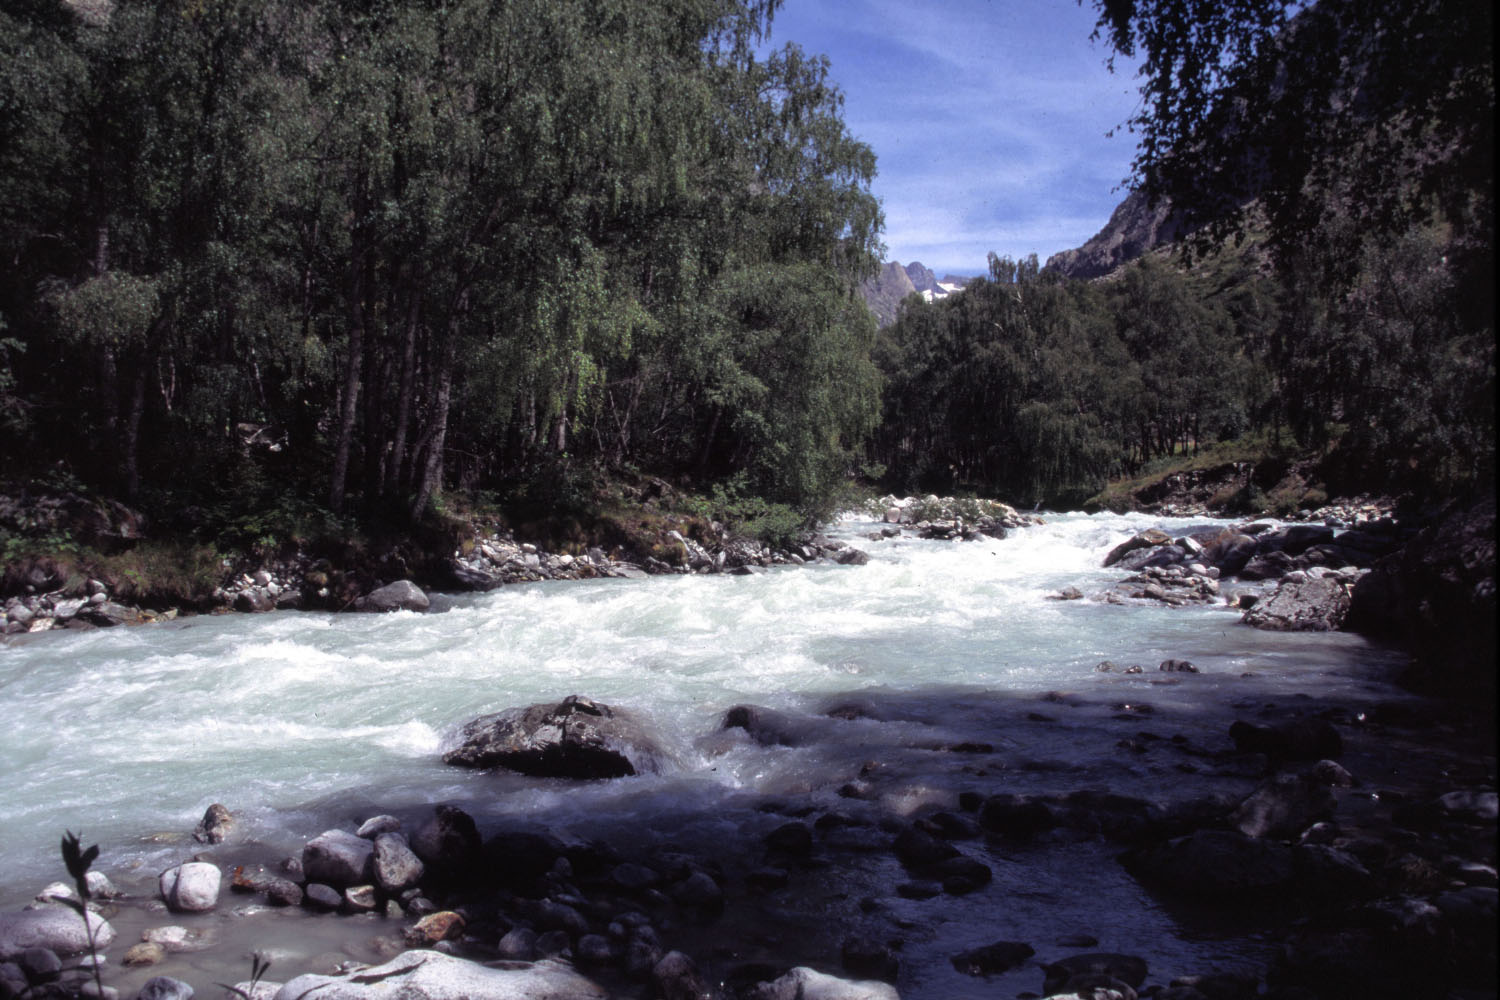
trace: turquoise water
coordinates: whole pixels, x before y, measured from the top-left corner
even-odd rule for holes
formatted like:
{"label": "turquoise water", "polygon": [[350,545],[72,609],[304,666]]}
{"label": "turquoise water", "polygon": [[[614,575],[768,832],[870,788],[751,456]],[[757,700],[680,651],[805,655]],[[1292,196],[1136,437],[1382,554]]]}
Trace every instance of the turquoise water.
{"label": "turquoise water", "polygon": [[[1006,538],[963,543],[864,539],[876,524],[847,519],[834,532],[870,552],[869,565],[789,567],[754,576],[697,576],[539,584],[435,599],[433,613],[374,616],[285,612],[193,618],[138,628],[17,636],[0,647],[0,694],[10,719],[0,738],[6,789],[0,801],[0,903],[13,906],[61,874],[55,844],[66,827],[103,846],[100,868],[125,879],[151,876],[192,849],[184,838],[211,802],[238,812],[243,834],[272,851],[290,852],[321,829],[387,810],[418,816],[433,802],[459,802],[487,825],[521,817],[553,826],[714,835],[765,823],[753,809],[765,796],[804,795],[834,803],[837,788],[875,758],[893,780],[886,808],[897,813],[942,800],[973,765],[962,755],[930,752],[943,742],[988,741],[1014,771],[1011,788],[1097,786],[1156,797],[1194,794],[1194,779],[1100,753],[1089,733],[1109,724],[1118,705],[1149,700],[1157,720],[1207,746],[1220,741],[1235,706],[1302,693],[1347,701],[1385,696],[1398,659],[1350,635],[1277,635],[1250,630],[1223,606],[1174,609],[1046,599],[1064,585],[1095,593],[1123,575],[1098,565],[1109,548],[1149,524],[1174,529],[1206,523],[1140,517],[1060,515]],[[439,760],[453,729],[475,715],[575,693],[633,710],[657,732],[669,762],[664,774],[579,786],[455,770]],[[762,747],[716,729],[723,710],[742,701],[772,706],[803,720],[815,737],[800,747]],[[1139,908],[1139,891],[1105,858],[1097,891]],[[1055,872],[1033,870],[1024,878],[1041,896],[1018,893],[1009,905],[1044,912]],[[1149,673],[1165,658],[1191,659],[1203,673],[1167,686]],[[862,704],[866,717],[848,723],[820,716],[834,702]],[[1146,665],[1144,675],[1099,674],[1092,668],[1103,659]],[[1045,726],[1028,718],[1040,705],[1057,718]],[[1143,925],[1143,933],[1165,934],[1163,917]]]}

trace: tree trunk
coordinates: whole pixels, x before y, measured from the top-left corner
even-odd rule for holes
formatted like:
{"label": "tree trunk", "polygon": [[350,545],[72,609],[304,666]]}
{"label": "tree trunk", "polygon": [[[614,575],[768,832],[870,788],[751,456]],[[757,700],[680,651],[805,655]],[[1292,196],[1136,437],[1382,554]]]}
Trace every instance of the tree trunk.
{"label": "tree trunk", "polygon": [[441,349],[431,416],[432,427],[421,478],[411,509],[412,521],[420,520],[431,500],[441,490],[449,404],[451,400],[452,372],[455,355],[460,312],[467,307],[467,295],[462,295],[458,307],[450,317]]}
{"label": "tree trunk", "polygon": [[716,405],[707,431],[704,437],[695,465],[695,476],[701,479],[706,475],[713,450],[713,446],[723,412],[722,406]]}
{"label": "tree trunk", "polygon": [[413,289],[405,329],[399,383],[396,418],[389,464],[387,470],[386,493],[394,495],[403,481],[408,463],[406,448],[415,382],[415,344],[420,315],[421,296]]}
{"label": "tree trunk", "polygon": [[350,266],[348,316],[348,349],[342,393],[340,419],[330,483],[329,508],[339,513],[344,507],[347,469],[357,412],[360,375],[363,363],[363,346],[365,315],[363,302],[364,290],[364,271],[360,253],[356,251]]}
{"label": "tree trunk", "polygon": [[139,469],[138,464],[139,430],[144,408],[148,366],[143,356],[137,359],[124,431],[123,464],[125,498],[129,501],[136,501],[139,491]]}

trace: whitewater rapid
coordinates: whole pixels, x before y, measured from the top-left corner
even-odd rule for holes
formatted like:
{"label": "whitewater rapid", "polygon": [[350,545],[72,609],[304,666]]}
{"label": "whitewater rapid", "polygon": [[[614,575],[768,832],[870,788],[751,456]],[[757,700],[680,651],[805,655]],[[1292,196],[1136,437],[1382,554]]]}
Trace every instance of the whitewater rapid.
{"label": "whitewater rapid", "polygon": [[[472,595],[436,595],[430,614],[365,615],[288,612],[197,617],[136,628],[17,636],[0,646],[0,694],[8,716],[0,741],[6,788],[0,800],[0,904],[16,904],[61,873],[55,847],[63,829],[81,830],[104,850],[101,868],[152,874],[183,854],[186,835],[212,802],[228,805],[255,841],[288,852],[321,829],[382,810],[417,815],[436,802],[458,802],[486,823],[520,815],[561,826],[587,822],[649,828],[664,816],[711,815],[733,823],[737,802],[774,794],[828,795],[872,753],[894,769],[959,767],[922,753],[942,741],[982,740],[1094,780],[1104,764],[1070,751],[1069,726],[1090,725],[1143,693],[1207,735],[1220,730],[1231,698],[1255,698],[1257,683],[1277,693],[1350,694],[1383,682],[1399,659],[1350,635],[1274,635],[1250,630],[1226,607],[1163,608],[1048,599],[1064,585],[1092,594],[1123,574],[1099,566],[1109,548],[1149,524],[1176,530],[1207,523],[1132,516],[1066,514],[994,541],[867,540],[877,524],[846,518],[832,532],[871,554],[868,565],[787,567],[752,576],[684,576],[532,584]],[[441,751],[457,726],[476,715],[577,693],[632,710],[658,735],[670,762],[664,774],[583,786],[462,771],[441,764]],[[832,704],[853,699],[865,715],[806,748],[764,747],[715,733],[724,710],[754,702],[815,722]],[[1154,666],[1166,658],[1189,659],[1203,671],[1191,685],[1147,687],[1148,679],[1094,672],[1101,659]],[[1048,691],[1094,706],[1022,741],[1017,727]],[[1159,776],[1112,768],[1110,785],[1146,790]]]}

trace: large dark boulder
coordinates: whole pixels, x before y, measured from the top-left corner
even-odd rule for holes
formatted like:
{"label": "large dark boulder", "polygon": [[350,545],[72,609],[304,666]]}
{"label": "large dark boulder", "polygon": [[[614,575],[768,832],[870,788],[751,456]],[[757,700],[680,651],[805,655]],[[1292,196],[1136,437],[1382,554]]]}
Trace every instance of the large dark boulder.
{"label": "large dark boulder", "polygon": [[474,768],[503,767],[532,776],[579,778],[611,778],[659,771],[663,754],[643,726],[628,713],[574,694],[556,704],[539,704],[478,717],[463,726],[459,746],[443,755],[445,763]]}
{"label": "large dark boulder", "polygon": [[796,746],[808,741],[805,725],[800,727],[790,716],[772,709],[756,705],[742,704],[732,707],[726,712],[721,726],[722,730],[737,729],[744,730],[754,742],[764,746]]}
{"label": "large dark boulder", "polygon": [[1414,688],[1433,693],[1471,695],[1475,704],[1491,704],[1496,687],[1495,502],[1493,497],[1454,511],[1410,540],[1403,550],[1382,558],[1355,586],[1346,629],[1402,642],[1412,650],[1416,664],[1405,680]]}
{"label": "large dark boulder", "polygon": [[1309,718],[1297,718],[1270,725],[1259,725],[1241,720],[1232,723],[1228,732],[1238,752],[1264,754],[1273,761],[1314,761],[1339,758],[1343,751],[1343,742],[1339,731],[1330,723],[1324,720]]}
{"label": "large dark boulder", "polygon": [[1227,576],[1238,574],[1255,555],[1259,549],[1259,543],[1254,536],[1231,529],[1226,529],[1209,541],[1200,555],[1201,560],[1208,565],[1219,568],[1222,574]]}
{"label": "large dark boulder", "polygon": [[973,976],[986,976],[1001,973],[1020,965],[1035,954],[1034,949],[1025,942],[1001,941],[965,951],[951,957],[950,961],[958,972]]}
{"label": "large dark boulder", "polygon": [[1284,580],[1269,599],[1257,602],[1242,618],[1243,622],[1257,628],[1275,631],[1336,631],[1341,627],[1349,612],[1351,601],[1349,590],[1337,577],[1326,576],[1298,581]]}
{"label": "large dark boulder", "polygon": [[1135,572],[1152,567],[1165,567],[1180,564],[1186,560],[1186,551],[1175,544],[1164,544],[1146,549],[1139,549],[1124,556],[1117,564],[1120,569]]}
{"label": "large dark boulder", "polygon": [[1171,543],[1171,536],[1157,528],[1150,528],[1117,545],[1106,556],[1102,565],[1107,568],[1118,563],[1127,555],[1138,550],[1164,545]]}
{"label": "large dark boulder", "polygon": [[1314,546],[1330,542],[1335,538],[1335,532],[1332,527],[1319,524],[1296,524],[1263,535],[1259,540],[1259,548],[1261,552],[1281,551],[1292,557],[1299,555]]}
{"label": "large dark boulder", "polygon": [[1050,995],[1065,991],[1092,994],[1083,989],[1076,989],[1073,984],[1078,978],[1088,976],[1106,976],[1119,981],[1134,989],[1142,986],[1148,971],[1147,963],[1139,957],[1114,953],[1090,953],[1071,956],[1043,965],[1043,972],[1045,977],[1044,992]]}
{"label": "large dark boulder", "polygon": [[1269,898],[1285,890],[1294,877],[1292,848],[1274,841],[1254,838],[1237,831],[1201,830],[1184,837],[1127,852],[1120,860],[1133,875],[1144,883],[1172,894],[1228,904],[1240,900]]}

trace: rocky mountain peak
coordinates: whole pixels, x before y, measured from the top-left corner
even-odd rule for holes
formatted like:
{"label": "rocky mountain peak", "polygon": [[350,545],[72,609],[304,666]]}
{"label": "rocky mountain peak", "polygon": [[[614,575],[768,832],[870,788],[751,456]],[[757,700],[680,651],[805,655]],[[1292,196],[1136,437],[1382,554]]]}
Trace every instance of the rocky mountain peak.
{"label": "rocky mountain peak", "polygon": [[1144,194],[1133,190],[1115,209],[1106,225],[1094,236],[1078,248],[1062,251],[1048,258],[1044,268],[1074,279],[1091,279],[1101,277],[1159,247],[1170,243],[1187,233],[1181,217],[1165,201],[1152,206]]}
{"label": "rocky mountain peak", "polygon": [[920,293],[928,303],[944,298],[965,286],[972,278],[949,275],[938,278],[934,271],[917,261],[904,266],[897,261],[884,263],[877,276],[865,282],[861,289],[862,296],[882,327],[889,325],[896,317],[901,301],[911,294]]}

